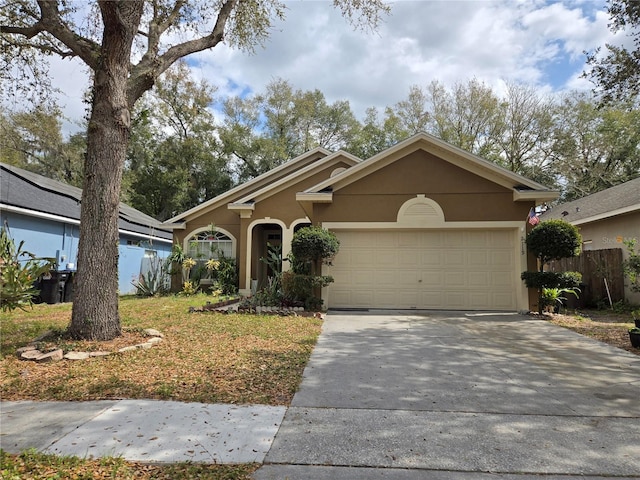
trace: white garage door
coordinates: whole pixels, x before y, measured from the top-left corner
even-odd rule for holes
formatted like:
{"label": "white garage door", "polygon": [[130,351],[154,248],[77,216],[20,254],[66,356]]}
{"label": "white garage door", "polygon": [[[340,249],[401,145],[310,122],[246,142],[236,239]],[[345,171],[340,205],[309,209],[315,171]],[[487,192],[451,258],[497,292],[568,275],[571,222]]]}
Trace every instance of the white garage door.
{"label": "white garage door", "polygon": [[328,272],[334,277],[334,283],[330,285],[328,306],[332,308],[367,308],[505,310],[516,310],[516,282],[519,275],[515,268],[515,236],[512,230],[432,230],[426,231],[336,231],[340,244],[340,250]]}

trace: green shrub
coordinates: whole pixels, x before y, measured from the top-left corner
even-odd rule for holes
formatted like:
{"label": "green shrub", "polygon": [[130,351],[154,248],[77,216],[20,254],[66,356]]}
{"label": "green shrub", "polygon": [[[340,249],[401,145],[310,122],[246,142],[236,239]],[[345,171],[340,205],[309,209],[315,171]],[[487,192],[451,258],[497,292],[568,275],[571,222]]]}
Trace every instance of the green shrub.
{"label": "green shrub", "polygon": [[41,276],[49,272],[55,264],[55,258],[37,258],[33,253],[23,250],[24,240],[16,248],[14,240],[9,235],[7,231],[3,226],[0,233],[0,310],[9,311],[19,308],[23,309],[33,304],[33,299],[40,293],[33,285]]}
{"label": "green shrub", "polygon": [[320,262],[329,265],[339,250],[339,241],[334,233],[317,226],[302,228],[295,233],[292,242],[292,250],[288,259],[291,263],[291,271],[282,274],[282,290],[283,296],[287,301],[303,303],[306,309],[311,310],[321,309],[322,301],[318,294],[320,289],[327,286],[334,281],[330,276],[317,275]]}
{"label": "green shrub", "polygon": [[573,289],[578,288],[582,281],[582,274],[579,272],[548,272],[526,271],[521,273],[521,277],[524,281],[527,288],[534,288],[538,289],[545,288],[562,288]]}
{"label": "green shrub", "polygon": [[311,226],[302,228],[295,233],[291,245],[291,250],[295,261],[303,263],[322,261],[328,265],[339,251],[339,241],[334,233],[319,226]]}
{"label": "green shrub", "polygon": [[167,259],[156,257],[151,259],[149,271],[145,274],[140,274],[138,280],[131,282],[134,287],[136,287],[136,295],[141,296],[154,296],[167,294],[170,290],[170,280],[169,273],[170,265]]}
{"label": "green shrub", "polygon": [[220,257],[216,273],[216,276],[219,287],[224,295],[233,295],[237,293],[238,289],[238,273],[236,263],[234,258]]}
{"label": "green shrub", "polygon": [[334,279],[330,276],[315,276],[296,273],[292,271],[288,271],[282,273],[282,292],[285,299],[293,305],[300,303],[304,305],[306,309],[313,310],[322,306],[322,299],[314,295],[314,290],[328,286]]}
{"label": "green shrub", "polygon": [[550,220],[541,222],[531,230],[526,239],[527,248],[537,257],[539,264],[539,271],[535,272],[528,271],[522,273],[521,277],[528,288],[538,288],[539,297],[538,305],[540,314],[545,306],[544,289],[576,289],[581,280],[581,274],[574,272],[557,273],[544,271],[544,267],[549,261],[576,256],[580,254],[582,241],[578,228],[563,220]]}
{"label": "green shrub", "polygon": [[580,292],[580,288],[542,288],[542,293],[540,298],[542,303],[543,307],[560,307],[567,298],[562,295],[568,294],[573,294],[577,299]]}
{"label": "green shrub", "polygon": [[562,220],[551,220],[547,221],[543,221],[531,230],[526,239],[526,243],[528,248],[540,261],[541,272],[544,265],[550,261],[576,256],[580,254],[581,250],[582,239],[576,226]]}
{"label": "green shrub", "polygon": [[637,239],[630,239],[623,241],[626,247],[629,255],[628,259],[623,261],[623,269],[626,276],[630,282],[630,289],[635,292],[640,292],[640,253],[636,251]]}

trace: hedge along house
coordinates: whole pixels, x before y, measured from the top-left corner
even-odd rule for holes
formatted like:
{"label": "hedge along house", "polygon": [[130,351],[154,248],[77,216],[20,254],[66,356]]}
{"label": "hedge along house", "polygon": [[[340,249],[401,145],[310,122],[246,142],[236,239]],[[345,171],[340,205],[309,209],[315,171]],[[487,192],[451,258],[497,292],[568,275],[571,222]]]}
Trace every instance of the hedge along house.
{"label": "hedge along house", "polygon": [[330,308],[456,309],[513,311],[527,309],[536,302],[535,292],[529,294],[520,278],[522,271],[536,269],[535,260],[527,254],[524,241],[529,210],[537,204],[555,199],[559,193],[427,134],[420,133],[364,161],[340,151],[332,154],[324,149],[316,149],[168,221],[173,226],[175,239],[187,248],[196,248],[200,232],[206,232],[213,222],[228,244],[239,265],[241,293],[250,293],[252,284],[264,282],[266,271],[259,259],[265,255],[267,242],[281,241],[284,257],[290,250],[290,240],[298,227],[312,223],[334,231],[342,244],[332,266],[325,266],[323,274],[333,275],[335,282],[323,290],[324,307]]}
{"label": "hedge along house", "polygon": [[[187,255],[202,262],[210,258],[217,258],[216,250],[221,251],[227,257],[235,258],[238,266],[240,292],[247,295],[266,284],[269,274],[267,265],[259,259],[266,257],[269,246],[281,246],[284,259],[289,254],[293,235],[297,229],[310,224],[310,220],[296,200],[297,193],[347,169],[358,163],[359,159],[344,152],[332,153],[324,148],[316,148],[167,221],[163,225],[174,229],[174,241],[182,247]],[[283,262],[283,269],[289,269],[288,262]],[[216,233],[210,232],[213,224]]]}
{"label": "hedge along house", "polygon": [[[74,270],[77,265],[77,253],[79,234],[82,189],[71,186],[13,166],[0,163],[0,214],[3,226],[8,227],[11,236],[17,244],[24,240],[24,248],[39,257],[49,257],[57,259],[57,270]],[[163,258],[171,254],[172,236],[171,231],[160,228],[160,222],[121,202],[118,222],[119,226],[119,290],[121,294],[135,293],[136,289],[131,282],[136,280],[149,269],[153,258]]]}

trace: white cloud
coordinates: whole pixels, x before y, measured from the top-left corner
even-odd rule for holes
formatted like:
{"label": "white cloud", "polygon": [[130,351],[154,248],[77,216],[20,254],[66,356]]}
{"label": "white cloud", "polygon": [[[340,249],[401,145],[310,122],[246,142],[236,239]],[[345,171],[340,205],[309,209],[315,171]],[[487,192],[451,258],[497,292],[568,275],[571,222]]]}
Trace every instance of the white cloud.
{"label": "white cloud", "polygon": [[[590,84],[579,76],[584,67],[583,51],[592,49],[614,38],[607,28],[608,18],[604,9],[606,0],[586,1],[571,0],[561,1],[464,0],[450,1],[395,1],[390,14],[375,33],[354,31],[328,1],[289,1],[286,20],[276,25],[263,50],[259,46],[253,56],[221,45],[189,59],[195,74],[217,86],[219,97],[263,91],[266,84],[275,78],[287,79],[294,87],[305,90],[320,89],[329,101],[348,100],[357,116],[362,118],[367,107],[375,106],[381,109],[405,98],[411,85],[426,85],[434,79],[448,85],[475,77],[500,91],[508,80],[534,85],[544,92],[562,91],[567,88],[590,88]],[[62,76],[56,81],[64,87],[69,116],[81,117],[84,106],[79,101],[84,86],[81,69],[63,62],[64,68],[54,70]]]}

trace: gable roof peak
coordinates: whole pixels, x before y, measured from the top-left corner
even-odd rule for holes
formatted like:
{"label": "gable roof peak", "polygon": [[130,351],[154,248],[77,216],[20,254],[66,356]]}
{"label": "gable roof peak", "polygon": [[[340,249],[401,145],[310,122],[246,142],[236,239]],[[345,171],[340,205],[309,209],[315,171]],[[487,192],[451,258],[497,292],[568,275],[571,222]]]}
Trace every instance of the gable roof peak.
{"label": "gable roof peak", "polygon": [[163,222],[163,226],[176,229],[176,225],[180,225],[186,218],[207,208],[215,208],[218,206],[232,203],[241,198],[260,188],[263,184],[271,179],[278,180],[279,176],[284,176],[284,171],[288,169],[294,168],[296,164],[303,163],[316,156],[319,157],[313,161],[332,155],[332,152],[322,147],[316,147],[267,171],[260,175],[238,185],[198,205]]}
{"label": "gable roof peak", "polygon": [[545,186],[483,158],[468,152],[441,139],[425,132],[419,132],[411,136],[361,162],[353,167],[308,189],[304,193],[315,193],[325,190],[330,187],[335,190],[347,185],[367,174],[366,172],[374,171],[396,160],[403,151],[413,151],[421,149],[437,156],[448,162],[496,182],[515,191],[520,190],[530,190],[532,195],[527,195],[527,200],[534,199],[528,197],[535,196],[535,191],[543,195],[539,197],[548,200],[557,198],[558,193],[550,190]]}

